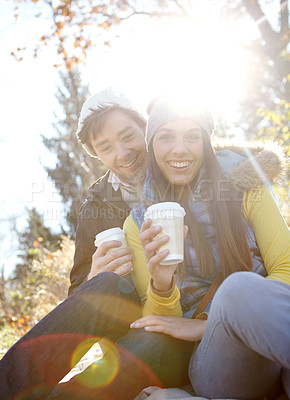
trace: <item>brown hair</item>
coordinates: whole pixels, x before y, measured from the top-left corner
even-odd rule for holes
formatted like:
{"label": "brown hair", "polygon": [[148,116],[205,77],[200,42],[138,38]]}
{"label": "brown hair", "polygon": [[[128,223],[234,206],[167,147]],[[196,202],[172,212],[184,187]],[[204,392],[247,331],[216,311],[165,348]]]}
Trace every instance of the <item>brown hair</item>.
{"label": "brown hair", "polygon": [[121,111],[133,120],[141,129],[145,131],[146,126],[146,122],[144,118],[136,111],[122,107],[117,104],[109,106],[100,105],[98,109],[90,109],[91,113],[84,121],[82,128],[78,134],[78,139],[85,149],[91,156],[96,158],[98,157],[92,145],[91,141],[91,137],[90,133],[93,133],[94,140],[101,131],[107,120],[110,114],[115,111]]}
{"label": "brown hair", "polygon": [[[204,164],[206,168],[206,172],[205,180],[208,184],[203,186],[201,191],[202,199],[206,199],[206,204],[211,218],[217,242],[220,259],[221,268],[221,272],[223,279],[233,272],[252,269],[252,260],[247,240],[247,236],[245,222],[242,212],[242,196],[239,192],[239,198],[231,183],[223,174],[207,133],[203,130],[204,156]],[[177,201],[185,208],[186,212],[185,222],[189,228],[189,233],[192,238],[197,262],[201,275],[206,276],[214,271],[215,260],[209,244],[205,236],[202,228],[192,213],[189,209],[188,201],[192,187],[195,183],[182,187],[182,191],[177,194],[173,186],[168,183],[163,176],[157,165],[151,141],[149,148],[149,171],[152,178],[152,187],[157,197],[157,201]],[[227,190],[221,190],[220,185],[226,185]]]}

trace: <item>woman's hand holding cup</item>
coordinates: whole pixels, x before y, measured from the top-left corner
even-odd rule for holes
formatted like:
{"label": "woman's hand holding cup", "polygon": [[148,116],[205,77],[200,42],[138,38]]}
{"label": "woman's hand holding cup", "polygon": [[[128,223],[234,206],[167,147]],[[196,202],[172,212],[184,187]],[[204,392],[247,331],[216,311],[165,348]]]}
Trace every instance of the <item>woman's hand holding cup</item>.
{"label": "woman's hand holding cup", "polygon": [[171,252],[167,249],[159,252],[160,247],[169,241],[169,235],[164,235],[157,238],[155,237],[162,232],[162,226],[151,226],[152,220],[147,218],[143,223],[141,227],[140,234],[140,239],[144,252],[149,272],[150,272],[153,282],[153,286],[155,290],[162,291],[167,291],[171,288],[173,276],[178,265],[179,264],[165,265],[159,265],[164,259]]}
{"label": "woman's hand holding cup", "polygon": [[184,257],[184,237],[188,229],[184,229],[184,221],[185,211],[177,202],[161,202],[149,206],[146,211],[144,216],[145,220],[141,227],[140,240],[144,250],[149,271],[153,280],[153,285],[156,290],[166,292],[172,287],[172,281],[174,273],[179,263],[183,261]]}

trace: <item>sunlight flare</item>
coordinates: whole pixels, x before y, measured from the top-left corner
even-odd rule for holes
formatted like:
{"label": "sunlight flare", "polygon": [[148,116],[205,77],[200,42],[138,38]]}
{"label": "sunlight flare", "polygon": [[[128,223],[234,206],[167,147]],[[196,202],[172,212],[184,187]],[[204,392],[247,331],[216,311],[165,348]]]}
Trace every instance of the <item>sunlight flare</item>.
{"label": "sunlight flare", "polygon": [[217,15],[217,11],[212,7],[206,7],[206,2],[197,2],[198,8],[193,4],[191,12],[192,18],[184,19],[179,18],[171,19],[163,19],[147,22],[143,20],[138,30],[131,27],[113,45],[117,51],[111,61],[112,74],[110,84],[114,85],[125,92],[145,109],[149,101],[155,96],[173,96],[185,87],[192,100],[208,104],[211,109],[225,118],[231,120],[237,111],[238,103],[246,96],[250,84],[248,78],[251,61],[251,54],[248,49],[249,43],[258,36],[257,26],[251,21],[228,21]]}

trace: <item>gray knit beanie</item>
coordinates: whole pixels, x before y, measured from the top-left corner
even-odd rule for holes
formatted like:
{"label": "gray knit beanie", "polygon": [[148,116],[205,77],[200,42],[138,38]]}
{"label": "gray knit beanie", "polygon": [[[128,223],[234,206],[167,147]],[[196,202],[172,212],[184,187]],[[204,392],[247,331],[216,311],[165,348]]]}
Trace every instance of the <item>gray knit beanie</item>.
{"label": "gray knit beanie", "polygon": [[79,138],[79,134],[84,124],[84,122],[89,115],[93,113],[94,110],[98,110],[101,107],[108,107],[118,105],[123,108],[130,110],[135,111],[140,114],[140,118],[144,118],[140,113],[133,105],[129,99],[122,93],[110,87],[104,90],[89,97],[83,105],[81,111],[78,122],[78,127],[76,133],[77,138]]}
{"label": "gray knit beanie", "polygon": [[149,115],[147,127],[146,138],[147,147],[148,147],[155,133],[160,127],[168,122],[173,121],[179,119],[186,119],[192,120],[199,124],[207,133],[210,137],[213,132],[214,128],[214,122],[213,118],[209,112],[204,108],[199,107],[191,105],[183,104],[182,106],[162,99],[158,99],[151,102],[148,107],[148,113]]}

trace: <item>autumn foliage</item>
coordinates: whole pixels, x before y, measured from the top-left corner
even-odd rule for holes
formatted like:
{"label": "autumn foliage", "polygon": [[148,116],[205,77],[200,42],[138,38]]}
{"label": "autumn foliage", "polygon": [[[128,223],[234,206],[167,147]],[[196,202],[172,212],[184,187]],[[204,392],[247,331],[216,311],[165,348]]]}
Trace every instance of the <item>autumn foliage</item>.
{"label": "autumn foliage", "polygon": [[[129,18],[134,15],[159,15],[154,9],[146,10],[137,8],[144,2],[132,2],[124,0],[110,0],[102,1],[86,0],[82,1],[74,0],[53,0],[49,1],[37,0],[17,0],[15,7],[14,15],[17,20],[21,11],[22,4],[31,2],[35,4],[35,14],[34,18],[49,18],[50,24],[49,32],[40,35],[39,39],[34,48],[34,57],[37,57],[42,47],[51,44],[55,44],[57,53],[61,56],[60,60],[61,64],[56,64],[53,66],[58,67],[64,62],[67,70],[71,70],[77,63],[85,61],[88,49],[96,46],[101,40],[105,45],[110,45],[108,40],[101,39],[101,36],[113,26],[118,25],[121,21]],[[26,48],[18,48],[11,53],[18,62],[22,60]],[[165,5],[161,7],[164,9]]]}
{"label": "autumn foliage", "polygon": [[0,310],[0,336],[1,344],[0,359],[12,344],[23,335],[42,318],[67,297],[67,292],[69,284],[69,273],[72,267],[74,248],[74,243],[68,236],[62,236],[59,248],[55,251],[50,251],[42,245],[42,238],[40,237],[33,242],[33,246],[28,251],[33,257],[27,267],[23,266],[24,269],[22,279],[17,279],[10,278],[6,280],[2,276],[0,292],[0,301],[1,305]]}

